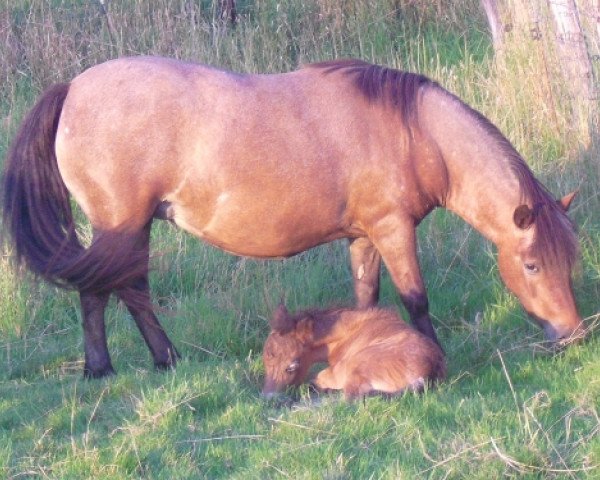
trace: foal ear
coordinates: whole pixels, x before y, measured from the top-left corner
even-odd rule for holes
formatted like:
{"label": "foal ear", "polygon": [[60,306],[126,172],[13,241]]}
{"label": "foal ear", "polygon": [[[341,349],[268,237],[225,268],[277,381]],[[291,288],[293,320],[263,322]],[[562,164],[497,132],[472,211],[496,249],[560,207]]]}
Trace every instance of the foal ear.
{"label": "foal ear", "polygon": [[294,323],[287,309],[283,303],[280,303],[270,320],[270,325],[272,330],[282,334],[288,332],[294,328]]}
{"label": "foal ear", "polygon": [[561,199],[557,200],[557,202],[562,208],[566,213],[570,207],[571,204],[575,197],[577,196],[579,189],[576,190],[562,197]]}
{"label": "foal ear", "polygon": [[298,339],[303,343],[310,341],[313,337],[313,331],[314,319],[310,316],[306,316],[299,320],[296,326],[296,335]]}
{"label": "foal ear", "polygon": [[514,224],[521,229],[526,229],[531,226],[535,219],[535,210],[531,209],[526,205],[521,205],[516,208],[513,216]]}

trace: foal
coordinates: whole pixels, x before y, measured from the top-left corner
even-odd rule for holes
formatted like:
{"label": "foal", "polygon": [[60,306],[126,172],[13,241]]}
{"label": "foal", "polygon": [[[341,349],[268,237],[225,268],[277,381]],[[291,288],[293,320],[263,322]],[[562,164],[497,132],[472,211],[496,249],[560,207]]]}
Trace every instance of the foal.
{"label": "foal", "polygon": [[421,391],[425,384],[445,379],[446,365],[443,353],[437,344],[405,323],[396,313],[388,309],[374,308],[363,310],[337,309],[325,310],[307,310],[290,315],[283,304],[278,307],[270,321],[271,331],[265,343],[263,354],[266,374],[262,395],[269,397],[291,385],[298,385],[303,382],[310,367],[317,362],[328,362],[329,366],[318,374],[313,382],[319,390],[343,390],[346,400],[372,394],[400,394],[406,391]]}

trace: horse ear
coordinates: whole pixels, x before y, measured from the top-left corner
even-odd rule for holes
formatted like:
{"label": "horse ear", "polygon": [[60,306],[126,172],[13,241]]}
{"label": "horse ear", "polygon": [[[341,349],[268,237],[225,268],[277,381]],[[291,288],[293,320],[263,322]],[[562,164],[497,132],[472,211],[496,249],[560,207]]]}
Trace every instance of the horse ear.
{"label": "horse ear", "polygon": [[521,205],[516,208],[513,216],[514,224],[521,229],[526,229],[531,226],[535,219],[535,212],[526,205]]}
{"label": "horse ear", "polygon": [[280,303],[270,320],[270,325],[272,330],[283,334],[288,332],[294,328],[294,323],[287,309],[283,303]]}
{"label": "horse ear", "polygon": [[557,200],[557,202],[562,208],[565,212],[567,212],[572,202],[577,195],[579,190],[579,189],[576,190],[562,197],[561,199]]}

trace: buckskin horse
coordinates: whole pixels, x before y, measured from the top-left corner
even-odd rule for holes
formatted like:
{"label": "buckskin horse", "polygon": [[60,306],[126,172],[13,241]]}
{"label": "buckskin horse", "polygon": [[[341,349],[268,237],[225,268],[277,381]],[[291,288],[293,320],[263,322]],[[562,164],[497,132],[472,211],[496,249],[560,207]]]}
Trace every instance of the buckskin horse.
{"label": "buckskin horse", "polygon": [[391,396],[399,395],[407,391],[422,391],[427,384],[431,385],[445,378],[447,369],[443,352],[435,342],[409,326],[391,309],[374,308],[355,310],[348,309],[308,310],[290,314],[282,303],[274,313],[270,321],[271,331],[266,340],[263,351],[265,378],[262,394],[269,399],[291,385],[297,386],[303,382],[311,366],[320,362],[328,362],[328,367],[318,373],[312,383],[319,391],[342,390],[347,400],[376,394]]}
{"label": "buckskin horse", "polygon": [[[290,73],[270,75],[241,75],[196,64],[155,57],[115,59],[86,70],[70,82],[49,87],[23,121],[10,150],[5,167],[3,217],[18,261],[49,282],[79,291],[82,311],[85,354],[84,376],[99,377],[114,372],[107,347],[103,312],[112,291],[127,305],[159,368],[174,365],[178,354],[152,311],[148,282],[149,236],[153,218],[164,218],[225,251],[239,255],[265,258],[286,257],[335,239],[348,238],[357,308],[370,307],[378,301],[380,266],[383,259],[416,328],[436,342],[416,250],[415,226],[435,207],[445,207],[458,214],[497,246],[500,273],[507,287],[516,294],[526,311],[539,321],[551,341],[583,336],[585,331],[572,294],[571,270],[578,253],[576,234],[565,212],[574,194],[556,202],[504,136],[490,121],[427,77],[352,60],[312,64]],[[92,244],[85,249],[77,238],[70,202],[71,194],[93,226]]]}

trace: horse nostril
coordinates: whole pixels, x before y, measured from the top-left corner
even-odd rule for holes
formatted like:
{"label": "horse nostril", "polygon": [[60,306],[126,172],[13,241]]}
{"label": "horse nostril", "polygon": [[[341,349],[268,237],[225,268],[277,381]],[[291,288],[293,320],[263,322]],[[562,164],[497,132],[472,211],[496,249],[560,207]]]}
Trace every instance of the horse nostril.
{"label": "horse nostril", "polygon": [[582,323],[575,328],[565,328],[555,327],[547,323],[544,327],[545,334],[548,341],[564,346],[576,342],[581,341],[586,335],[586,330]]}
{"label": "horse nostril", "polygon": [[546,338],[549,342],[555,343],[559,338],[559,334],[557,330],[552,326],[549,324],[545,324],[544,327],[544,331]]}
{"label": "horse nostril", "polygon": [[583,341],[586,337],[587,331],[584,326],[580,326],[573,331],[567,335],[564,335],[559,338],[558,341],[561,345],[567,345],[575,343],[579,343]]}

